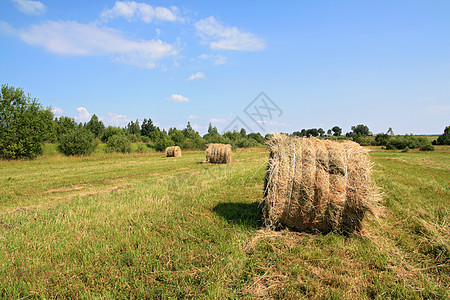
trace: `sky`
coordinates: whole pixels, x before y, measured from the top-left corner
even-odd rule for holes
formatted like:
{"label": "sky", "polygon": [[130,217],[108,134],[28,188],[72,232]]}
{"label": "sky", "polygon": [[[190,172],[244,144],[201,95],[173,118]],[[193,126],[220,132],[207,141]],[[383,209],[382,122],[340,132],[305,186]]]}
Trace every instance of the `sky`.
{"label": "sky", "polygon": [[310,128],[322,128],[326,131],[337,124],[347,133],[353,125],[366,124],[373,133],[386,132],[391,126],[395,134],[441,134],[450,121],[450,1],[382,1],[305,1],[157,1],[13,0],[0,0],[0,83],[22,88],[43,105],[52,108],[56,116],[74,117],[78,122],[88,122],[94,113],[107,125],[126,127],[127,122],[151,118],[160,128],[184,128],[188,122],[203,135],[211,123],[221,131],[240,128],[261,133],[292,132]]}

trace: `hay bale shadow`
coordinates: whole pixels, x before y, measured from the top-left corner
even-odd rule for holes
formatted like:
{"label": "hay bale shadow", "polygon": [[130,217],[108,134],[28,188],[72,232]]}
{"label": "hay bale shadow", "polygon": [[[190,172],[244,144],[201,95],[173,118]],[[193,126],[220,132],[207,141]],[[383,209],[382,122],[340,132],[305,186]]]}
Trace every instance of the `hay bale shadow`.
{"label": "hay bale shadow", "polygon": [[262,226],[262,215],[259,203],[255,202],[251,203],[220,203],[216,205],[213,209],[214,212],[225,219],[228,223],[233,224],[244,226],[250,228],[258,228]]}

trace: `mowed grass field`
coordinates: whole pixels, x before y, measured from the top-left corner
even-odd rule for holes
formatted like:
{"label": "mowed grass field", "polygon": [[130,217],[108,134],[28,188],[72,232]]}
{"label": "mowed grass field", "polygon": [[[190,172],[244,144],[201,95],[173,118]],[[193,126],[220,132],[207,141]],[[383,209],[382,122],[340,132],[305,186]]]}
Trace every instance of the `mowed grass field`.
{"label": "mowed grass field", "polygon": [[237,298],[241,299],[272,298],[294,299],[303,298],[365,299],[408,298],[448,299],[450,295],[450,147],[439,147],[433,152],[410,151],[406,153],[373,149],[370,155],[374,165],[373,175],[383,195],[381,203],[383,209],[378,217],[368,219],[362,236],[343,237],[337,234],[311,234],[287,231],[269,231],[261,227],[261,217],[258,206],[261,202],[268,151],[265,147],[234,151],[232,165],[207,165],[203,151],[184,151],[182,158],[165,158],[162,153],[122,154],[96,154],[90,157],[63,157],[50,150],[45,156],[33,161],[0,161],[0,297],[12,299],[55,298]]}

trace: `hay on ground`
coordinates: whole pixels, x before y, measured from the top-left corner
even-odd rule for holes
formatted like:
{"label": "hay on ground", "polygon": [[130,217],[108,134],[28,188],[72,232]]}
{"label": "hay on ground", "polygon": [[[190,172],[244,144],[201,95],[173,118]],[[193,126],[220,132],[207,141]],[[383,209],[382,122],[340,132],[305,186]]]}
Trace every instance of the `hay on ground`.
{"label": "hay on ground", "polygon": [[181,157],[181,150],[179,146],[170,146],[172,147],[167,147],[165,151],[166,155],[166,157]]}
{"label": "hay on ground", "polygon": [[263,207],[263,216],[265,225],[270,228],[280,228],[287,227],[295,230],[315,232],[315,231],[326,232],[335,231],[348,234],[361,229],[364,215],[372,210],[376,201],[375,188],[371,181],[371,165],[368,155],[368,150],[353,142],[347,141],[340,143],[312,138],[301,138],[291,137],[281,134],[277,134],[267,143],[270,147],[270,155],[266,174]]}
{"label": "hay on ground", "polygon": [[206,154],[206,162],[209,163],[223,164],[227,164],[231,163],[231,157],[232,149],[231,145],[227,144],[209,144],[207,145]]}

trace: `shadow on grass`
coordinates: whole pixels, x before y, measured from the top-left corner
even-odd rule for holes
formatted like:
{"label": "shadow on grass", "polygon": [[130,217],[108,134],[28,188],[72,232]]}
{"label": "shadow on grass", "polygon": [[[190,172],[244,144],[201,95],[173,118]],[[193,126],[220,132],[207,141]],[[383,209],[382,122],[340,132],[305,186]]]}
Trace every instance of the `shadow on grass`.
{"label": "shadow on grass", "polygon": [[261,227],[262,223],[262,217],[261,210],[259,207],[259,203],[256,202],[252,203],[220,203],[216,205],[212,210],[226,220],[231,224],[236,224],[251,228],[257,228]]}

